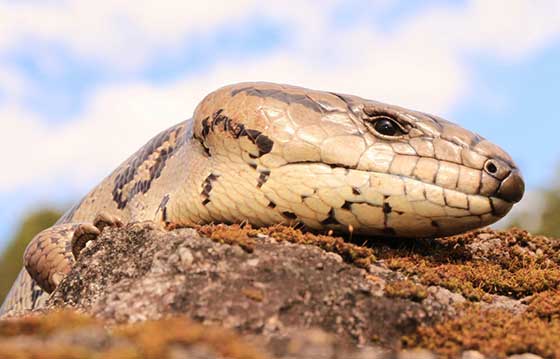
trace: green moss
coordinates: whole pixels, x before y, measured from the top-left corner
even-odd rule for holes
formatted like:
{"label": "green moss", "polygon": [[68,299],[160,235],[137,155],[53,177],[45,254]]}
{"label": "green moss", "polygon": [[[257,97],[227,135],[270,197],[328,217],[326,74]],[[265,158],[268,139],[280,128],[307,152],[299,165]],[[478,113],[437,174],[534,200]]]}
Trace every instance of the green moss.
{"label": "green moss", "polygon": [[208,225],[195,227],[200,234],[220,243],[235,244],[242,246],[245,250],[252,251],[257,237],[260,233],[271,237],[278,241],[284,241],[307,245],[313,245],[321,248],[326,251],[337,253],[347,262],[362,268],[367,268],[372,264],[375,259],[372,249],[345,242],[343,238],[324,235],[318,235],[310,233],[304,233],[297,229],[281,225],[255,229],[248,225]]}
{"label": "green moss", "polygon": [[74,312],[60,311],[55,311],[44,315],[32,315],[24,317],[18,319],[0,320],[0,338],[4,338],[22,335],[30,335],[47,336],[57,331],[84,327],[97,324],[97,322],[91,318]]}
{"label": "green moss", "polygon": [[[85,358],[159,358],[168,357],[170,349],[179,346],[184,348],[201,345],[208,347],[222,357],[244,359],[260,359],[266,357],[230,330],[202,325],[181,317],[145,322],[137,324],[118,326],[107,330],[104,323],[84,315],[69,311],[59,311],[15,319],[0,321],[0,358],[66,358],[70,359]],[[86,329],[93,333],[97,332],[108,337],[103,340],[80,339],[80,334],[73,338],[78,328]],[[21,342],[21,336],[26,336],[25,340]]]}
{"label": "green moss", "polygon": [[3,343],[0,349],[0,358],[21,359],[49,359],[53,358],[62,359],[79,359],[98,358],[103,357],[94,351],[85,349],[77,346],[67,345],[63,345],[51,347],[45,344],[42,348],[32,347],[27,347],[13,343]]}
{"label": "green moss", "polygon": [[496,357],[503,358],[513,354],[532,353],[551,359],[560,357],[560,348],[557,343],[560,336],[560,320],[556,319],[551,321],[543,319],[530,312],[516,314],[503,310],[482,310],[479,306],[471,305],[457,318],[451,319],[430,327],[423,326],[419,328],[415,336],[404,338],[404,344],[408,347],[415,347],[419,346],[433,351],[438,354],[450,358],[459,356],[465,350],[477,350],[490,357]]}
{"label": "green moss", "polygon": [[[477,350],[491,357],[505,357],[509,355],[529,352],[548,358],[560,358],[558,343],[560,335],[560,241],[547,237],[531,235],[525,231],[514,229],[500,232],[484,229],[453,237],[426,241],[396,248],[385,245],[376,246],[376,254],[386,260],[388,267],[414,277],[422,284],[441,286],[462,294],[469,300],[464,308],[459,308],[459,316],[445,320],[433,326],[421,326],[415,335],[403,338],[403,343],[408,347],[420,346],[447,357],[455,357],[465,350]],[[522,299],[528,306],[525,312],[519,313],[496,309],[484,310],[475,301],[490,300],[492,295],[505,296],[514,299]]]}
{"label": "green moss", "polygon": [[528,306],[528,312],[536,315],[541,318],[549,320],[560,320],[560,290],[552,290],[537,294],[527,300]]}
{"label": "green moss", "polygon": [[[491,295],[500,295],[518,299],[549,290],[560,289],[560,241],[541,236],[534,236],[524,231],[515,229],[501,232],[484,229],[448,238],[410,241],[391,239],[367,240],[367,247],[357,245],[345,242],[343,238],[305,233],[290,227],[283,226],[255,229],[248,225],[242,226],[209,225],[196,227],[202,234],[220,243],[238,244],[251,252],[258,234],[266,234],[277,240],[317,246],[325,250],[339,254],[347,262],[366,269],[376,258],[384,259],[388,268],[399,271],[410,277],[416,276],[421,284],[441,286],[455,292],[461,293],[470,301],[490,300]],[[493,249],[485,258],[473,258],[472,249],[468,247],[473,244],[480,244],[485,241],[478,239],[479,234],[499,238],[498,248]]]}
{"label": "green moss", "polygon": [[[393,248],[377,244],[375,248],[377,256],[386,260],[387,265],[390,269],[399,271],[409,276],[417,276],[421,283],[427,285],[437,285],[462,294],[468,299],[474,301],[484,300],[490,295],[500,295],[518,299],[548,290],[560,288],[560,245],[559,241],[540,236],[533,236],[524,231],[516,230],[501,232],[486,230],[479,230],[462,235],[443,239],[421,241],[408,246]],[[477,240],[477,244],[484,243],[476,237],[482,233],[499,239],[498,248],[494,248],[485,258],[474,259],[469,246]]]}
{"label": "green moss", "polygon": [[239,336],[228,330],[219,328],[205,326],[191,322],[184,318],[172,318],[158,321],[150,321],[136,325],[121,327],[114,331],[115,336],[132,340],[139,349],[143,357],[154,358],[166,357],[169,346],[180,344],[186,346],[203,344],[211,348],[218,353],[227,358],[237,358],[258,359],[266,357],[250,345],[241,340]]}
{"label": "green moss", "polygon": [[205,236],[218,243],[233,245],[238,245],[247,252],[252,253],[254,250],[255,240],[257,233],[249,226],[231,225],[231,226],[219,224],[220,225],[207,225],[194,227],[203,236]]}
{"label": "green moss", "polygon": [[427,297],[428,293],[425,287],[421,285],[416,284],[409,280],[401,280],[403,281],[398,281],[387,284],[384,289],[387,296],[390,297],[397,297],[407,299],[409,299],[413,301],[420,302]]}

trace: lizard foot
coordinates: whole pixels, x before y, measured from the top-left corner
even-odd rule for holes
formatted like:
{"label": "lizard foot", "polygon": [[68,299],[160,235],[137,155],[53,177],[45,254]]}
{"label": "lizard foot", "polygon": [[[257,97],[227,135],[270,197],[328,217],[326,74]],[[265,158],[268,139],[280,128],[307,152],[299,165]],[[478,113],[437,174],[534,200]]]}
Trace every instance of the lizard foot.
{"label": "lizard foot", "polygon": [[68,249],[71,237],[78,226],[77,224],[63,224],[56,225],[41,232],[34,237],[27,247],[24,253],[24,266],[31,277],[45,292],[50,293],[56,288],[62,279],[70,270],[74,262],[74,259]]}
{"label": "lizard foot", "polygon": [[111,227],[122,227],[123,223],[118,217],[101,211],[95,218],[93,224],[87,223],[78,225],[77,229],[75,231],[71,241],[72,254],[76,260],[79,256],[80,252],[85,248],[88,242],[96,240],[103,230],[104,228]]}
{"label": "lizard foot", "polygon": [[122,222],[118,217],[101,212],[97,215],[93,223],[85,223],[79,224],[73,223],[56,225],[43,231],[36,235],[26,248],[24,255],[24,264],[27,271],[31,277],[45,292],[50,293],[57,287],[62,280],[70,271],[81,251],[89,241],[96,240],[103,229],[107,227],[118,227],[122,226]]}

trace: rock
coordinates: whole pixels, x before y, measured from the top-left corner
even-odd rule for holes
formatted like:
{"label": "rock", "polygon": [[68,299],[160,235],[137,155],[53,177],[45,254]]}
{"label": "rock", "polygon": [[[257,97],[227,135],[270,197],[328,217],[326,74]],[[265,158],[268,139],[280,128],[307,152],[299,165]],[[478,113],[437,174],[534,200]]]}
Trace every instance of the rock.
{"label": "rock", "polygon": [[509,356],[508,359],[542,359],[542,357],[531,353],[524,353],[526,354],[521,354]]}
{"label": "rock", "polygon": [[400,352],[397,356],[398,359],[436,359],[435,355],[429,351],[421,349],[415,349],[413,350],[407,350]]}
{"label": "rock", "polygon": [[162,318],[169,315],[185,314],[204,324],[218,325],[237,330],[241,334],[261,335],[268,341],[286,336],[296,328],[319,328],[349,343],[369,344],[372,338],[389,348],[399,348],[401,335],[412,333],[419,324],[431,324],[433,318],[439,318],[451,307],[448,303],[426,309],[420,304],[405,298],[383,297],[377,282],[370,280],[367,271],[344,261],[339,254],[326,252],[315,246],[280,242],[266,238],[255,241],[249,250],[235,250],[236,246],[218,243],[200,236],[192,230],[165,231],[136,225],[120,229],[111,229],[104,232],[101,238],[83,253],[81,258],[50,299],[50,308],[75,308],[111,323],[131,323]]}
{"label": "rock", "polygon": [[[168,357],[191,357],[212,358],[224,356],[208,337],[199,335],[182,345],[176,343],[182,332],[199,333],[207,330],[225,335],[238,354],[249,351],[269,358],[470,358],[505,358],[513,352],[534,352],[545,358],[560,357],[556,343],[560,333],[560,319],[558,313],[560,286],[560,242],[549,238],[534,236],[519,230],[500,232],[485,229],[450,238],[413,240],[354,238],[359,245],[345,242],[342,238],[302,233],[292,228],[278,226],[259,230],[248,227],[218,225],[168,231],[147,223],[134,223],[121,228],[106,228],[98,240],[86,247],[72,270],[53,293],[44,312],[72,309],[86,314],[101,322],[88,329],[49,334],[45,340],[40,331],[24,338],[4,337],[0,321],[0,348],[5,343],[28,349],[41,341],[66,347],[75,343],[85,350],[97,350],[107,342],[107,349],[115,346],[145,354],[145,348],[129,337],[114,337],[123,325],[132,324],[131,331],[153,333],[154,341],[162,335],[161,346]],[[116,329],[108,333],[106,325]]]}
{"label": "rock", "polygon": [[474,350],[464,351],[461,357],[461,359],[485,359],[486,357],[484,355],[477,351]]}

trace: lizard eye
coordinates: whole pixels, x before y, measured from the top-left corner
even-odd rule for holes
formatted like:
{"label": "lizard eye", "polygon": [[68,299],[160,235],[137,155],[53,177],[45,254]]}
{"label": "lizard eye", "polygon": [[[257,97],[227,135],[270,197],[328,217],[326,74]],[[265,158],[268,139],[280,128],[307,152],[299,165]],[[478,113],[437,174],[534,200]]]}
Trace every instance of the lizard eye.
{"label": "lizard eye", "polygon": [[404,133],[400,125],[399,125],[392,119],[388,117],[384,116],[379,116],[368,120],[368,122],[375,132],[380,135],[384,137],[396,137],[404,135]]}

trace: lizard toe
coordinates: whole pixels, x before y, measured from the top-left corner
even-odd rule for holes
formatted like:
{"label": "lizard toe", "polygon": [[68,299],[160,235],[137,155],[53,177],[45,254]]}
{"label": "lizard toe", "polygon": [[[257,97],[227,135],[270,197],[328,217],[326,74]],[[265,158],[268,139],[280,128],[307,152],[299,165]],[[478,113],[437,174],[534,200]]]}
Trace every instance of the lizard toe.
{"label": "lizard toe", "polygon": [[86,223],[78,226],[73,235],[71,242],[72,254],[76,260],[79,256],[80,252],[85,248],[87,243],[91,241],[96,240],[101,232],[97,227],[92,224]]}
{"label": "lizard toe", "polygon": [[104,228],[109,227],[120,227],[124,226],[122,220],[118,217],[114,215],[112,215],[106,212],[102,212],[98,213],[94,220],[93,225],[99,229],[101,232]]}

